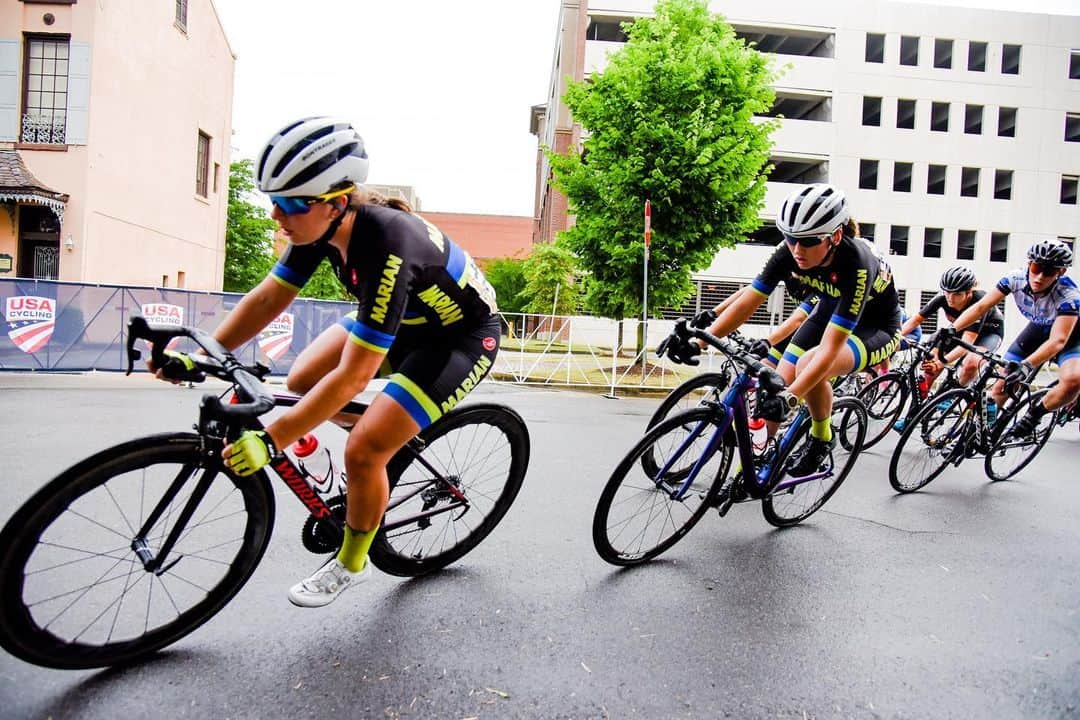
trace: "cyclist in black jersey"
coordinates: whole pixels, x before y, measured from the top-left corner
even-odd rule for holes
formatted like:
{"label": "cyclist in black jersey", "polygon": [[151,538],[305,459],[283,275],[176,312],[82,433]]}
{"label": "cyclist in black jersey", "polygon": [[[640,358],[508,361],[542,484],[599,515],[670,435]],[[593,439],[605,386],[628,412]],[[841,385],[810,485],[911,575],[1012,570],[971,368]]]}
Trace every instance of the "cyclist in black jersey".
{"label": "cyclist in black jersey", "polygon": [[376,376],[387,376],[389,382],[352,428],[345,447],[347,490],[346,536],[340,552],[310,577],[289,589],[289,601],[304,608],[326,605],[347,588],[370,575],[367,553],[385,512],[388,496],[386,464],[407,441],[458,403],[490,370],[497,354],[500,331],[494,292],[468,253],[401,201],[388,201],[363,190],[369,164],[362,139],[347,122],[321,117],[292,122],[273,136],[257,160],[258,188],[269,195],[273,205],[272,215],[289,244],[268,277],[242,299],[213,335],[229,350],[249,341],[285,309],[324,259],[329,261],[346,288],[358,299],[357,310],[320,334],[298,357],[288,375],[287,386],[305,397],[261,431],[249,431],[222,451],[227,464],[238,476],[253,474],[281,450],[318,425],[332,418]]}
{"label": "cyclist in black jersey", "polygon": [[[939,284],[942,292],[936,295],[905,323],[902,330],[906,335],[928,319],[935,317],[939,310],[943,311],[948,321],[953,322],[966,310],[984,297],[987,292],[975,289],[976,277],[972,269],[962,266],[948,268],[942,275]],[[938,354],[924,362],[922,368],[930,386],[947,364],[951,364],[962,360],[957,380],[964,385],[972,381],[986,361],[961,347],[950,350],[943,358]],[[989,309],[980,322],[965,330],[962,339],[990,351],[995,351],[1002,341],[1004,329],[1004,319],[997,307]]]}
{"label": "cyclist in black jersey", "polygon": [[[807,287],[821,299],[787,345],[777,370],[788,383],[787,390],[759,405],[758,412],[769,421],[780,422],[805,398],[812,418],[811,440],[792,461],[790,474],[802,477],[816,470],[827,457],[835,441],[830,424],[833,396],[829,380],[879,363],[893,353],[900,344],[901,312],[890,266],[871,244],[858,237],[858,226],[852,218],[843,192],[831,184],[811,184],[790,195],[782,205],[775,224],[785,237],[752,284],[750,292],[742,293],[708,328],[713,335],[723,336],[743,325],[780,282],[793,281]],[[675,360],[692,360],[701,347],[691,341],[686,348],[668,344],[667,353]]]}

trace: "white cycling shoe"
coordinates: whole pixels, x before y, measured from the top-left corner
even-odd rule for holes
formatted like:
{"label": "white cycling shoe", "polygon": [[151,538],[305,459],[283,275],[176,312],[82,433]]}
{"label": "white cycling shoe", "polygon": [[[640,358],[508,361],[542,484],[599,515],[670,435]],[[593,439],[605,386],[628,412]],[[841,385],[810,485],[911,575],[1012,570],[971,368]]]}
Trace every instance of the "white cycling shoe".
{"label": "white cycling shoe", "polygon": [[308,578],[290,588],[288,596],[291,603],[300,607],[322,607],[332,602],[345,590],[368,579],[371,575],[371,564],[366,558],[364,567],[358,572],[349,571],[335,556]]}

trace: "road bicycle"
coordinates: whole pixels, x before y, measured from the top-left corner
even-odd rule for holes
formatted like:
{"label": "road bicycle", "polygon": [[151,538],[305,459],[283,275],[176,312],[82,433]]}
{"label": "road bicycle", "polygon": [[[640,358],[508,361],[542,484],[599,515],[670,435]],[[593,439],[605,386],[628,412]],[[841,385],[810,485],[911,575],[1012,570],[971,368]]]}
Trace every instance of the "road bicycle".
{"label": "road bicycle", "polygon": [[[741,344],[687,326],[682,319],[675,324],[674,334],[683,340],[695,336],[720,351],[739,368],[722,400],[706,400],[702,405],[671,415],[649,429],[619,463],[602,491],[594,514],[592,532],[595,549],[606,562],[621,566],[637,564],[657,557],[684,537],[712,506],[724,517],[735,502],[760,501],[766,521],[779,527],[797,524],[821,508],[850,473],[865,438],[866,416],[860,401],[852,397],[836,398],[833,407],[833,431],[842,437],[821,466],[809,475],[793,478],[788,472],[789,458],[808,440],[811,421],[805,405],[786,426],[756,454],[747,425],[749,393],[756,392],[758,403],[786,387],[781,376],[748,353]],[[641,459],[647,455],[655,459],[656,469],[651,473]],[[736,451],[740,464],[734,473],[729,473]]]}
{"label": "road bicycle", "polygon": [[951,389],[937,395],[918,410],[905,427],[892,454],[889,470],[889,482],[897,492],[908,493],[917,491],[939,476],[949,465],[957,466],[965,459],[984,455],[984,472],[993,480],[1005,480],[1014,476],[1030,463],[1046,443],[1053,427],[1054,413],[1045,414],[1033,433],[1020,437],[1011,432],[1012,426],[1025,414],[1030,403],[1041,401],[1047,390],[1032,390],[1030,382],[1023,382],[1007,388],[1008,397],[992,423],[987,420],[985,390],[992,381],[1004,378],[1012,363],[992,352],[957,338],[952,341],[988,361],[970,386]]}
{"label": "road bicycle", "polygon": [[[210,376],[230,383],[225,394],[203,396],[195,431],[150,435],[104,450],[71,467],[41,488],[13,515],[0,534],[0,647],[30,663],[60,669],[96,668],[136,661],[188,635],[222,609],[249,579],[262,558],[274,526],[275,498],[267,471],[274,472],[309,511],[301,534],[304,547],[317,554],[335,552],[341,543],[345,512],[344,483],[312,477],[286,453],[273,458],[267,468],[243,479],[228,472],[221,459],[221,449],[245,430],[264,427],[257,417],[275,408],[295,405],[298,396],[273,394],[260,382],[270,371],[264,366],[245,367],[208,334],[197,329],[153,327],[137,316],[127,326],[128,373],[140,355],[135,341],[149,340],[155,367],[165,367],[164,348],[175,338],[191,338],[207,355],[194,355],[196,381]],[[491,532],[507,512],[521,488],[529,460],[530,440],[520,415],[502,405],[476,403],[452,409],[410,441],[387,465],[391,498],[369,556],[376,567],[392,575],[413,576],[435,571],[461,558]],[[361,415],[367,406],[354,400],[341,411]]]}
{"label": "road bicycle", "polygon": [[902,364],[866,383],[857,396],[866,407],[868,418],[868,429],[864,449],[869,449],[885,438],[902,417],[907,424],[925,403],[939,392],[956,386],[956,368],[950,364],[945,366],[945,376],[938,379],[935,390],[925,392],[920,389],[919,381],[923,376],[921,364],[932,355],[933,344],[911,343],[908,356]]}

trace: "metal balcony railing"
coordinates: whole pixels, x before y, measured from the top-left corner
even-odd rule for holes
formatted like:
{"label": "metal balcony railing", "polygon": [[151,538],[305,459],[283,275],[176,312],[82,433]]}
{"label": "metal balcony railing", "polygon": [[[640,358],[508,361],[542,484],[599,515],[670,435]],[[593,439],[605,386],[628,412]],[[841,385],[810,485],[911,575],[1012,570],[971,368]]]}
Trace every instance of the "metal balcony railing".
{"label": "metal balcony railing", "polygon": [[66,119],[62,117],[54,117],[31,114],[23,114],[20,142],[30,144],[66,144]]}

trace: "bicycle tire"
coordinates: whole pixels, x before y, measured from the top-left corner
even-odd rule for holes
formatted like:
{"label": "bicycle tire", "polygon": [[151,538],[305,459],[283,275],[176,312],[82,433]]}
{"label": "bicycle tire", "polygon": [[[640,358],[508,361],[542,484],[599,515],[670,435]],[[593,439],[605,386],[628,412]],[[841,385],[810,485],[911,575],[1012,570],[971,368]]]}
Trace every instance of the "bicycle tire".
{"label": "bicycle tire", "polygon": [[[0,547],[5,548],[0,564],[0,646],[29,663],[57,669],[90,669],[134,662],[188,635],[222,609],[251,577],[269,542],[275,513],[274,496],[264,471],[243,479],[219,471],[159,574],[146,571],[131,547],[134,534],[157,501],[148,491],[187,472],[187,489],[196,484],[200,472],[219,470],[216,457],[208,454],[198,434],[172,433],[141,438],[101,451],[70,468],[45,485],[18,510],[0,533]],[[190,494],[181,489],[162,517],[165,528],[148,533],[147,540],[157,549]],[[126,636],[120,623],[135,620],[135,632]],[[237,537],[224,526],[242,521],[242,531]],[[64,551],[73,551],[76,558],[55,564]],[[181,472],[161,473],[163,466],[180,466]],[[202,573],[221,574],[216,580],[201,580]],[[191,597],[193,603],[183,611],[178,604]],[[98,553],[90,550],[90,543],[102,543]],[[133,606],[145,595],[145,608]]]}
{"label": "bicycle tire", "polygon": [[[984,461],[984,470],[987,476],[996,482],[1011,479],[1032,462],[1046,444],[1056,425],[1054,413],[1047,413],[1042,417],[1033,434],[1031,442],[1019,441],[1009,436],[1009,431],[1017,419],[1025,414],[1030,403],[1042,400],[1049,390],[1045,389],[1028,395],[1022,401],[1006,409],[995,425],[995,433]],[[1016,456],[1008,454],[1011,449],[1016,449],[1021,452]],[[1015,459],[1011,461],[1005,460],[1010,457]]]}
{"label": "bicycle tire", "polygon": [[[976,400],[972,391],[964,388],[956,388],[936,395],[929,399],[908,422],[895,447],[890,461],[889,480],[892,487],[899,493],[912,493],[924,487],[936,478],[962,453],[971,433]],[[939,430],[944,432],[940,435],[933,434]]]}
{"label": "bicycle tire", "polygon": [[[834,495],[853,468],[859,454],[865,447],[867,417],[865,408],[857,398],[841,397],[834,400],[832,412],[833,431],[847,438],[847,442],[838,442],[832,453],[833,471],[832,475],[796,485],[783,491],[766,496],[762,501],[762,512],[766,521],[777,527],[787,527],[800,523],[816,512]],[[803,435],[789,446],[789,450],[779,461],[778,467],[782,467],[792,451],[808,437],[811,422],[808,416],[798,431]],[[840,449],[848,453],[842,463],[837,464],[836,457]]]}
{"label": "bicycle tire", "polygon": [[882,440],[892,431],[894,424],[903,415],[911,394],[905,372],[891,371],[876,378],[863,387],[857,397],[863,402],[867,413],[867,423],[866,436],[863,446],[864,450],[870,449]]}
{"label": "bicycle tire", "polygon": [[[496,526],[509,510],[520,490],[529,464],[530,442],[527,428],[521,417],[508,407],[492,404],[475,404],[452,410],[419,434],[423,447],[420,455],[440,473],[456,479],[455,486],[469,498],[469,507],[462,515],[453,510],[434,516],[428,525],[422,521],[393,531],[390,538],[381,528],[369,550],[369,558],[382,572],[402,577],[423,575],[443,568],[459,559],[478,545]],[[393,457],[387,468],[391,503],[425,483],[430,483],[430,471],[419,461],[415,451],[405,448]],[[423,503],[432,502],[428,510],[451,497],[436,494],[427,498],[422,493],[392,510],[388,510],[384,522],[423,510]],[[427,548],[423,544],[428,538],[436,543]],[[478,523],[472,524],[477,512],[481,515]]]}
{"label": "bicycle tire", "polygon": [[[709,372],[692,377],[678,386],[665,397],[649,420],[647,427],[651,428],[671,415],[680,413],[692,408],[700,406],[701,402],[712,395],[716,389],[722,389],[727,386],[729,379],[726,373]],[[655,476],[660,469],[652,453],[645,453],[641,458],[643,470],[649,475]],[[689,473],[690,467],[682,469],[684,473]]]}
{"label": "bicycle tire", "polygon": [[[594,513],[592,533],[594,545],[601,558],[614,565],[623,566],[634,565],[650,560],[670,548],[683,537],[704,515],[719,492],[731,463],[733,446],[722,442],[715,453],[702,465],[699,488],[691,487],[681,500],[674,500],[668,491],[657,486],[653,479],[657,476],[646,473],[640,460],[644,452],[656,452],[666,465],[669,460],[668,453],[680,449],[689,434],[689,430],[704,422],[710,425],[682,453],[688,457],[699,458],[703,453],[717,419],[715,411],[700,406],[669,417],[647,431],[618,464],[602,490]],[[654,543],[646,538],[651,521],[659,517],[663,520]],[[627,531],[631,522],[643,518],[646,525],[639,532]],[[613,510],[631,512],[625,520],[618,513],[616,527],[609,524]],[[636,547],[622,549],[622,543],[639,541]],[[671,482],[678,483],[685,480],[685,474]],[[647,514],[644,518],[638,517],[644,510]],[[623,499],[621,490],[628,491]],[[663,507],[664,502],[673,507]]]}

